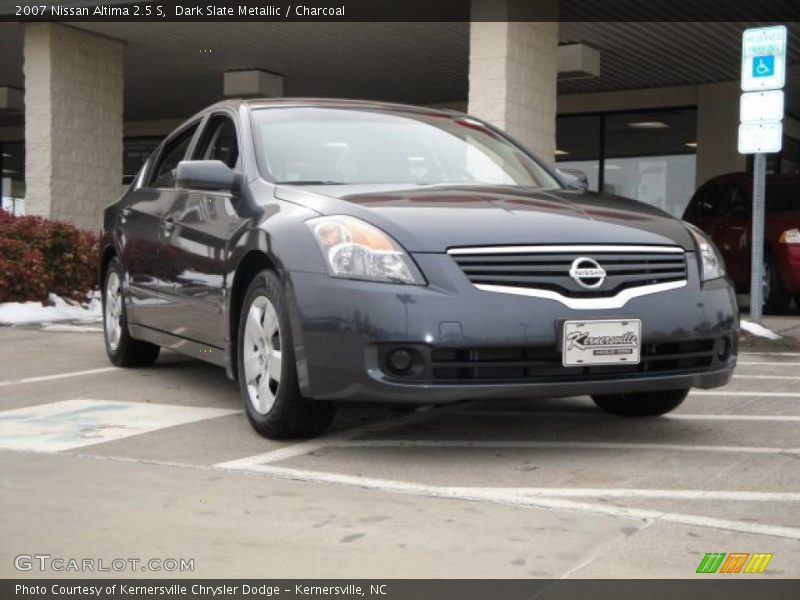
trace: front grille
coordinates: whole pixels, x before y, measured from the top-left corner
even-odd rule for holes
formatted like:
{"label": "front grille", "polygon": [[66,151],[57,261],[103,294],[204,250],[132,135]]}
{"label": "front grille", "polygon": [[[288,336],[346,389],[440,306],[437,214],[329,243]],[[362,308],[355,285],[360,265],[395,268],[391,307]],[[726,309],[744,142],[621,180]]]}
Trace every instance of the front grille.
{"label": "front grille", "polygon": [[[524,251],[509,250],[480,252],[454,250],[449,253],[472,284],[547,290],[572,298],[590,298],[614,296],[624,289],[685,280],[687,275],[686,259],[684,251],[628,251],[616,249],[612,251],[593,249],[582,250],[572,247],[568,250]],[[597,289],[587,289],[579,285],[569,274],[572,262],[581,257],[593,258],[606,272],[606,278]]]}
{"label": "front grille", "polygon": [[621,375],[674,372],[680,373],[707,369],[712,366],[715,354],[715,339],[705,339],[666,343],[647,343],[642,346],[641,361],[638,365],[619,365],[563,367],[561,353],[552,347],[462,348],[436,348],[431,350],[431,372],[434,380],[439,383],[458,382],[514,381],[518,382],[592,380],[617,377]]}

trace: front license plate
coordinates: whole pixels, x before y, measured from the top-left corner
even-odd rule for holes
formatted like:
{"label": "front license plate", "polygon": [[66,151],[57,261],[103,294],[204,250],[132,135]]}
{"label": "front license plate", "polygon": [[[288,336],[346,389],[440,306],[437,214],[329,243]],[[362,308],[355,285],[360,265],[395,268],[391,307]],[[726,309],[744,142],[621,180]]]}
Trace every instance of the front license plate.
{"label": "front license plate", "polygon": [[641,319],[628,319],[626,320],[605,320],[565,321],[563,329],[563,337],[562,354],[564,366],[608,365],[621,364],[638,364],[640,360],[641,338]]}

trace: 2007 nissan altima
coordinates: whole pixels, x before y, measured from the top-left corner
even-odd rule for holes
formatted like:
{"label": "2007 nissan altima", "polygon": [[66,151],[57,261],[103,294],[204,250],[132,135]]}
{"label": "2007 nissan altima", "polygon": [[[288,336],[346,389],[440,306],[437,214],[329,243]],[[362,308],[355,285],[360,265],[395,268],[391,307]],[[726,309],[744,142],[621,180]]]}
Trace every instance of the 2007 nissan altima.
{"label": "2007 nissan altima", "polygon": [[105,346],[116,366],[150,366],[163,346],[221,366],[238,382],[249,422],[259,433],[272,438],[319,435],[331,423],[337,400],[432,404],[472,398],[527,398],[589,394],[604,411],[627,416],[655,416],[676,409],[692,387],[712,388],[728,382],[736,361],[738,326],[736,299],[716,248],[699,230],[655,208],[629,199],[584,192],[498,129],[465,114],[429,108],[339,100],[280,99],[221,102],[198,113],[165,139],[120,199],[105,210],[100,269],[104,304]]}

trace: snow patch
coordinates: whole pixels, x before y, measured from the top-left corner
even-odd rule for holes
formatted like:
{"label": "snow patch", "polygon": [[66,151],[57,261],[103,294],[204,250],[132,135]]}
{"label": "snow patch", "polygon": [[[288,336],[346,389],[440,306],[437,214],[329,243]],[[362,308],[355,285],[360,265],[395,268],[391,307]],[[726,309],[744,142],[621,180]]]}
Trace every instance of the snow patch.
{"label": "snow patch", "polygon": [[781,336],[761,325],[741,318],[740,323],[741,329],[750,334],[755,336],[773,340],[781,339]]}
{"label": "snow patch", "polygon": [[48,296],[49,305],[44,305],[40,302],[18,302],[0,303],[0,325],[16,325],[36,323],[46,323],[58,321],[100,321],[102,317],[102,305],[99,293],[95,292],[88,297],[86,302],[80,303],[64,299],[52,293]]}

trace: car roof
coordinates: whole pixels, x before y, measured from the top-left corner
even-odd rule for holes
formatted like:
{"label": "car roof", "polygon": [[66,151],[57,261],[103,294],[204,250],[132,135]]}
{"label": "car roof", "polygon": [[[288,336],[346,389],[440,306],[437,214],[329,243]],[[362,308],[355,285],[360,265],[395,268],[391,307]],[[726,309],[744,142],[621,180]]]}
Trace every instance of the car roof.
{"label": "car roof", "polygon": [[[723,184],[738,183],[748,183],[752,182],[752,175],[744,172],[734,172],[714,177],[710,181]],[[767,182],[772,183],[787,183],[800,185],[800,175],[796,174],[767,174]]]}
{"label": "car roof", "polygon": [[225,107],[236,109],[244,105],[254,109],[278,107],[305,107],[328,108],[346,108],[370,110],[377,110],[411,112],[433,116],[465,116],[464,113],[448,109],[379,101],[349,99],[343,98],[327,98],[282,97],[278,98],[231,98],[216,103],[199,112],[203,113]]}

